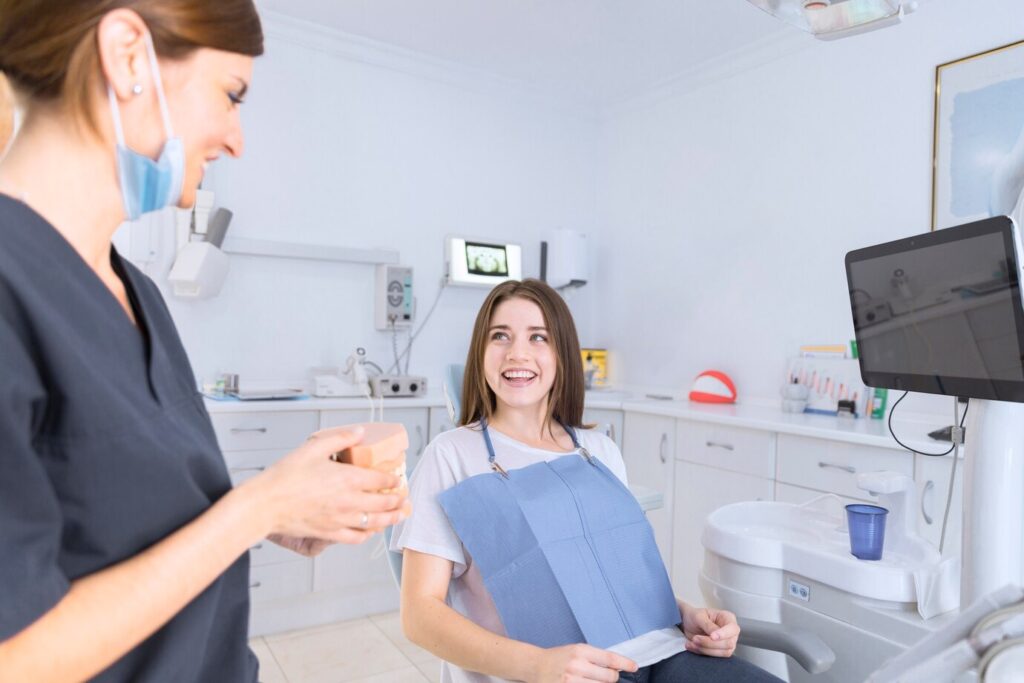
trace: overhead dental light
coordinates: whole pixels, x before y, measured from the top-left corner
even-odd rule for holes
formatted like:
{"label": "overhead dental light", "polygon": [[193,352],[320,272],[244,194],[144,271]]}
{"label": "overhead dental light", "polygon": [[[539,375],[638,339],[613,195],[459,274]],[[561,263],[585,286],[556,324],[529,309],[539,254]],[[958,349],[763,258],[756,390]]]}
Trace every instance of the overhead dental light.
{"label": "overhead dental light", "polygon": [[823,40],[832,40],[869,31],[899,23],[904,15],[917,9],[917,1],[901,0],[747,0],[752,4],[766,12]]}

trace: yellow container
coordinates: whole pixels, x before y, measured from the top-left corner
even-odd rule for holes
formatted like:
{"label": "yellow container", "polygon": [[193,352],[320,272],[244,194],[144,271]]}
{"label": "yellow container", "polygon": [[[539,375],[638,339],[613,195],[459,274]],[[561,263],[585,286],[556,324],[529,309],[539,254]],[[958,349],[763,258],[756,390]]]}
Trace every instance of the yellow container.
{"label": "yellow container", "polygon": [[585,384],[587,388],[593,388],[604,387],[608,385],[608,353],[606,349],[588,348],[581,348],[581,355],[583,365]]}

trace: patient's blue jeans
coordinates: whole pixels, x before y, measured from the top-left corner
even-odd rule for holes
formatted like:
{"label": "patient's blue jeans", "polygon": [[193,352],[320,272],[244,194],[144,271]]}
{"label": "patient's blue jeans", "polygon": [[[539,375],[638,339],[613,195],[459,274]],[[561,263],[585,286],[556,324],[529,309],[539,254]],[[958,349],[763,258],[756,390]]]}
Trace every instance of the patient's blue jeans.
{"label": "patient's blue jeans", "polygon": [[619,680],[623,682],[644,683],[676,683],[680,682],[721,683],[783,683],[780,679],[750,663],[736,657],[725,658],[705,656],[686,651],[641,669],[634,673],[622,672]]}

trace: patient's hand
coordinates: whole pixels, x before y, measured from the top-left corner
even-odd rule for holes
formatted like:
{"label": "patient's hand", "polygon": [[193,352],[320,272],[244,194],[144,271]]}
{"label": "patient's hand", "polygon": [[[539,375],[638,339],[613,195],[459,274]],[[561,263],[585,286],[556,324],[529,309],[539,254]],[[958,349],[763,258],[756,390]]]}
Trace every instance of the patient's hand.
{"label": "patient's hand", "polygon": [[539,659],[535,665],[536,675],[529,680],[539,683],[549,683],[603,681],[613,682],[618,680],[620,671],[636,672],[637,666],[634,661],[612,652],[603,650],[584,644],[575,644],[541,650]]}
{"label": "patient's hand", "polygon": [[334,543],[330,541],[308,537],[300,538],[278,534],[272,534],[266,538],[271,541],[283,547],[307,557],[313,557],[319,554],[325,549]]}
{"label": "patient's hand", "polygon": [[689,651],[707,656],[730,657],[735,650],[740,630],[734,614],[728,611],[708,608],[697,608],[680,601],[680,611],[683,618],[682,625],[687,641],[686,647]]}

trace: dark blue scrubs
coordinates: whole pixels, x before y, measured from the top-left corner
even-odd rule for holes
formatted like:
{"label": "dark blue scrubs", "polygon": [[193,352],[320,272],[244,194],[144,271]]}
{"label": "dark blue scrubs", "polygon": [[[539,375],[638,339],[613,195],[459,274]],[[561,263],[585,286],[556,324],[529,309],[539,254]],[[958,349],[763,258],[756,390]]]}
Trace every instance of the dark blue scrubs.
{"label": "dark blue scrubs", "polygon": [[[165,303],[153,282],[112,251],[111,260],[129,295],[138,324],[135,328],[116,298],[56,230],[26,205],[0,194],[0,642],[19,632],[52,608],[68,591],[70,582],[134,556],[196,518],[230,489],[230,480],[185,353]],[[95,679],[99,681],[255,682],[258,664],[247,645],[248,603],[248,560],[245,554],[167,624]],[[89,624],[82,624],[81,638],[89,640]]]}

